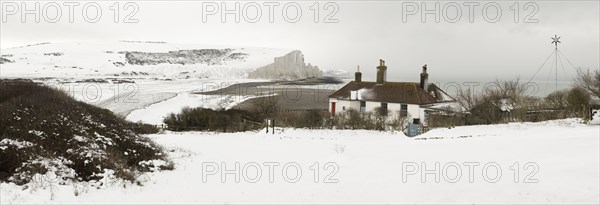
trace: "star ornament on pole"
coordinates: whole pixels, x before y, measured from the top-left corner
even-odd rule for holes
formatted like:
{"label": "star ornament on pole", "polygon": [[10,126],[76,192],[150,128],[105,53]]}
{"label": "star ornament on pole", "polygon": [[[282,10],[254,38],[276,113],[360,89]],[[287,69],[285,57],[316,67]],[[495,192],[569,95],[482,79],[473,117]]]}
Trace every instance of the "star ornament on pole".
{"label": "star ornament on pole", "polygon": [[560,39],[560,36],[559,38],[556,34],[555,37],[551,37],[552,40],[554,40],[550,43],[555,45],[555,49],[557,49],[558,42],[559,43],[561,43],[559,39]]}

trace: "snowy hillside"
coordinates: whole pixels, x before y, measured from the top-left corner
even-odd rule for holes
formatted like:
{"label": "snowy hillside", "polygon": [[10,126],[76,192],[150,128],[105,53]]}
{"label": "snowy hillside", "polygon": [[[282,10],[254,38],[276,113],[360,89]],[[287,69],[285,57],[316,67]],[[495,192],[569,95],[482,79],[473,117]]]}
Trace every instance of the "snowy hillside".
{"label": "snowy hillside", "polygon": [[[400,133],[357,130],[333,130],[277,129],[274,135],[262,132],[226,133],[185,132],[150,135],[155,141],[171,150],[169,155],[176,163],[174,171],[151,173],[143,177],[148,182],[143,186],[130,186],[125,189],[120,184],[99,189],[91,188],[87,185],[56,185],[52,188],[31,190],[12,184],[1,184],[1,204],[20,203],[51,203],[66,204],[94,202],[108,204],[205,203],[216,204],[249,203],[398,203],[406,204],[421,203],[495,203],[530,203],[537,204],[560,203],[599,203],[600,192],[599,185],[599,127],[582,124],[576,118],[538,123],[514,123],[502,125],[470,126],[435,129],[418,138],[408,138]],[[427,174],[422,183],[422,169],[435,170],[435,163],[439,163],[439,182],[435,182],[436,174]],[[238,183],[235,174],[222,175],[222,169],[234,170],[236,162],[240,164]],[[296,168],[302,171],[301,176],[295,183],[286,181],[285,177],[294,178]],[[297,163],[299,167],[291,167],[287,174],[283,174],[283,167],[290,163]],[[269,174],[269,169],[264,163],[279,164],[273,167],[274,174]],[[471,173],[465,163],[478,164]],[[486,164],[495,164],[499,165],[483,171]],[[73,194],[73,190],[81,190],[79,196]],[[409,172],[416,166],[420,171]],[[499,178],[495,168],[502,172]],[[459,169],[452,167],[446,165],[458,165]],[[255,181],[257,174],[260,170],[260,177]],[[457,169],[461,175],[457,178]],[[318,176],[314,170],[319,170]]]}
{"label": "snowy hillside", "polygon": [[92,42],[70,43],[45,43],[2,50],[0,76],[6,78],[41,78],[48,77],[71,78],[116,77],[183,79],[188,78],[246,78],[248,74],[258,68],[272,63],[276,57],[284,56],[293,50],[264,48],[248,48],[224,46],[183,44],[173,44],[161,42],[143,42],[121,41],[119,42]]}

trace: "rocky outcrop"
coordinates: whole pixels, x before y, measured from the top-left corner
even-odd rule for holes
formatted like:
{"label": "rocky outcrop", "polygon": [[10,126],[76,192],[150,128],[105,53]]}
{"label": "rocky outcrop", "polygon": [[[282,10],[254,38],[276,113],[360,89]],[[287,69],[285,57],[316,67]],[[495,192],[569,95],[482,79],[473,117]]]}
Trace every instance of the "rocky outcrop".
{"label": "rocky outcrop", "polygon": [[167,53],[136,52],[125,52],[125,56],[128,64],[135,65],[146,65],[169,64],[182,64],[180,65],[197,64],[220,65],[224,62],[232,60],[244,60],[248,54],[242,53],[233,53],[234,49],[198,49],[196,50],[185,50],[171,51]]}
{"label": "rocky outcrop", "polygon": [[296,50],[284,56],[275,58],[273,63],[257,69],[249,74],[248,78],[261,79],[286,80],[296,80],[301,79],[314,78],[323,76],[322,71],[316,66],[311,65],[310,62],[307,66],[304,61],[304,56],[301,51]]}
{"label": "rocky outcrop", "polygon": [[0,64],[8,63],[12,63],[15,62],[8,59],[1,57],[0,58]]}

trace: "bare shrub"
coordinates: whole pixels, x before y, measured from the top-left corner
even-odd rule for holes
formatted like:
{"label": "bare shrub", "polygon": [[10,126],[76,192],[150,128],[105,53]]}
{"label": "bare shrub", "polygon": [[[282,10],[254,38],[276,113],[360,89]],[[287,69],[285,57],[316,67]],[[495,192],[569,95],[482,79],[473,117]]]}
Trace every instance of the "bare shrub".
{"label": "bare shrub", "polygon": [[524,121],[526,118],[526,112],[531,104],[530,103],[536,100],[526,95],[527,88],[526,84],[520,82],[519,77],[515,80],[509,80],[505,81],[501,80],[496,80],[493,84],[493,86],[488,87],[485,91],[484,98],[485,100],[494,104],[509,115],[502,120],[511,121]]}
{"label": "bare shrub", "polygon": [[341,118],[339,123],[341,124],[343,128],[350,129],[358,129],[363,128],[365,121],[361,113],[354,109],[348,109],[341,115],[340,116]]}
{"label": "bare shrub", "polygon": [[577,69],[577,75],[575,79],[575,84],[576,86],[585,90],[589,92],[593,95],[598,98],[600,98],[600,70],[596,70],[592,72],[591,73],[589,69],[585,70],[581,68]]}
{"label": "bare shrub", "polygon": [[374,109],[373,116],[374,120],[373,124],[373,128],[376,130],[380,130],[381,131],[386,130],[387,121],[388,117],[388,112],[389,112],[386,108],[378,107]]}
{"label": "bare shrub", "polygon": [[579,87],[575,87],[569,91],[567,98],[567,102],[568,106],[577,117],[580,117],[586,119],[590,116],[587,115],[589,106],[590,106],[591,96],[587,91]]}
{"label": "bare shrub", "polygon": [[405,131],[406,128],[409,122],[410,116],[410,114],[409,114],[404,111],[399,111],[394,113],[395,116],[392,116],[392,120],[390,121],[389,125],[392,129],[400,131]]}
{"label": "bare shrub", "polygon": [[480,94],[474,92],[476,91],[469,89],[471,88],[465,89],[460,88],[454,98],[465,110],[470,111],[476,106],[480,104],[484,101],[484,97]]}
{"label": "bare shrub", "polygon": [[257,114],[258,118],[261,120],[263,120],[267,118],[274,118],[280,106],[279,100],[279,96],[274,96],[261,97],[249,100],[251,107],[250,109]]}
{"label": "bare shrub", "polygon": [[499,80],[487,85],[481,93],[476,93],[469,89],[459,90],[455,98],[459,104],[469,112],[464,121],[467,124],[493,124],[501,122],[520,121],[527,121],[527,111],[533,109],[541,105],[540,99],[532,96],[528,96],[526,92],[528,88],[527,84],[521,82],[518,77],[516,80]]}
{"label": "bare shrub", "polygon": [[551,93],[547,95],[544,99],[547,108],[554,109],[562,109],[567,107],[568,105],[567,97],[569,92],[569,90],[559,90]]}

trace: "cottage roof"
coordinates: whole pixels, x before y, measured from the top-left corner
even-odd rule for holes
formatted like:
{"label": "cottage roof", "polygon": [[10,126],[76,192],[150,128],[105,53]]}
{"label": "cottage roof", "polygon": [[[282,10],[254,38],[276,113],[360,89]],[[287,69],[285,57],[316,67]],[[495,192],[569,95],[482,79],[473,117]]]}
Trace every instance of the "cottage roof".
{"label": "cottage roof", "polygon": [[336,98],[342,100],[357,100],[370,101],[394,103],[419,104],[430,104],[444,101],[448,101],[448,99],[443,99],[449,96],[433,84],[428,85],[428,92],[421,88],[418,83],[410,82],[385,82],[382,84],[378,84],[375,82],[364,82],[366,81],[358,82],[352,81],[340,89],[329,96],[331,98]]}

